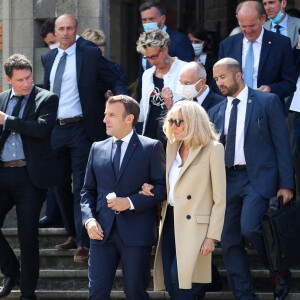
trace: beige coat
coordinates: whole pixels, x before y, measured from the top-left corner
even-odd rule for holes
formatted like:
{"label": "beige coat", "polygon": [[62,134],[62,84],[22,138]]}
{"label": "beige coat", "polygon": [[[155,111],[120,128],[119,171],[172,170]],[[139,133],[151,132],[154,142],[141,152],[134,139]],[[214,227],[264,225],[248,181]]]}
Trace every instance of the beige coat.
{"label": "beige coat", "polygon": [[[182,169],[174,188],[174,215],[175,237],[178,271],[179,287],[183,289],[191,289],[191,282],[206,283],[211,282],[211,254],[204,256],[200,254],[200,249],[203,242],[206,237],[220,241],[223,226],[226,202],[226,184],[224,160],[224,150],[223,145],[215,141],[211,141],[207,146],[192,149]],[[154,266],[154,290],[165,290],[163,271],[162,258],[162,231],[166,214],[167,200],[163,204],[159,238]],[[179,141],[172,144],[168,143],[167,150],[166,180],[167,184],[167,190],[169,193],[169,181],[168,174],[176,155],[179,145]]]}

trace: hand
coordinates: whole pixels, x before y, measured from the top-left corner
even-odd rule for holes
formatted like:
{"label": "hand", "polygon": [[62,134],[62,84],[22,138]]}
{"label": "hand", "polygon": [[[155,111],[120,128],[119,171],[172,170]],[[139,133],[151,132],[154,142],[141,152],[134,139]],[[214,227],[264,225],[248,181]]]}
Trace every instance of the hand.
{"label": "hand", "polygon": [[97,221],[93,220],[92,220],[88,222],[86,226],[88,234],[91,240],[92,239],[99,240],[103,240],[104,236],[103,231],[100,225]]}
{"label": "hand", "polygon": [[142,190],[138,193],[140,194],[148,196],[154,196],[153,192],[152,194],[151,191],[154,187],[153,185],[146,183],[144,183],[142,187]]}
{"label": "hand", "polygon": [[166,87],[163,88],[161,93],[165,103],[166,108],[169,110],[173,105],[173,93],[170,88]]}
{"label": "hand", "polygon": [[107,206],[113,210],[118,211],[124,211],[130,208],[130,203],[128,199],[129,198],[125,198],[118,197],[111,199],[107,200],[108,205]]}
{"label": "hand", "polygon": [[0,125],[3,125],[4,121],[4,119],[7,115],[1,111],[0,112]]}
{"label": "hand", "polygon": [[259,87],[258,90],[269,93],[271,93],[271,88],[270,87],[266,85],[263,85]]}
{"label": "hand", "polygon": [[105,96],[106,100],[111,97],[114,96],[114,95],[111,90],[107,90],[107,91],[104,96]]}
{"label": "hand", "polygon": [[278,190],[277,195],[277,200],[279,196],[282,196],[283,197],[283,201],[284,207],[293,197],[293,191],[290,189],[284,188],[282,188]]}
{"label": "hand", "polygon": [[215,250],[215,243],[214,239],[209,238],[205,238],[201,247],[200,252],[202,255],[207,256],[207,255]]}

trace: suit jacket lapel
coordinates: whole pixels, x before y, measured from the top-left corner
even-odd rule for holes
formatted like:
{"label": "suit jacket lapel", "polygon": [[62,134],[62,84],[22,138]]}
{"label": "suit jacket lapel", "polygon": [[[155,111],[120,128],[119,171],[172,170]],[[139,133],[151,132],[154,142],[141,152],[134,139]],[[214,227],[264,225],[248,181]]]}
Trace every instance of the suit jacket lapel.
{"label": "suit jacket lapel", "polygon": [[43,87],[45,88],[49,90],[50,90],[50,75],[53,64],[56,56],[58,52],[58,51],[56,48],[49,53],[49,58],[47,62],[47,64],[45,68],[45,77],[47,80],[47,86]]}
{"label": "suit jacket lapel", "polygon": [[34,85],[32,89],[32,90],[25,107],[24,110],[22,117],[22,119],[25,119],[30,109],[34,102],[35,96],[36,98],[37,90]]}
{"label": "suit jacket lapel", "polygon": [[[13,90],[9,90],[11,91],[7,93],[6,94],[0,104],[0,111],[4,112],[5,113],[7,108],[8,102],[10,98],[11,92]],[[0,128],[0,133],[2,133],[3,127],[3,125],[1,125]]]}
{"label": "suit jacket lapel", "polygon": [[215,124],[220,136],[220,141],[224,146],[225,144],[224,133],[225,119],[225,115],[227,103],[227,98],[220,106],[218,113],[218,118],[216,119],[220,120]]}
{"label": "suit jacket lapel", "polygon": [[[259,82],[260,73],[261,73],[263,66],[268,56],[270,50],[272,46],[272,40],[268,31],[266,30],[264,30],[264,32],[262,42],[261,52],[259,62],[258,75],[257,82]],[[259,83],[258,84],[259,86]]]}
{"label": "suit jacket lapel", "polygon": [[83,56],[82,48],[77,44],[76,45],[76,67],[77,79],[77,83],[79,83],[79,82],[81,71]]}
{"label": "suit jacket lapel", "polygon": [[254,96],[253,91],[251,88],[248,88],[248,98],[246,112],[245,120],[244,131],[244,136],[246,136],[246,134],[249,123],[252,110],[254,104],[253,103]]}
{"label": "suit jacket lapel", "polygon": [[207,110],[210,108],[212,101],[212,91],[211,89],[205,98],[201,105],[205,110],[205,111],[209,111]]}
{"label": "suit jacket lapel", "polygon": [[134,132],[130,140],[128,145],[123,159],[121,165],[120,169],[119,176],[117,179],[117,181],[118,181],[125,169],[127,165],[130,160],[130,159],[134,152],[140,142],[136,133]]}
{"label": "suit jacket lapel", "polygon": [[237,35],[237,45],[232,48],[231,51],[235,52],[236,51],[235,55],[232,55],[232,57],[236,59],[240,64],[242,67],[242,55],[243,39],[244,35],[241,33]]}

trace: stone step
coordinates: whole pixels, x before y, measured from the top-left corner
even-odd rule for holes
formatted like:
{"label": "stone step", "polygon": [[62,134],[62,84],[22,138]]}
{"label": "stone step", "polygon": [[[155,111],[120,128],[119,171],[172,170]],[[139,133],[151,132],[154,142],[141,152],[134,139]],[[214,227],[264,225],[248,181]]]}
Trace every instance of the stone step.
{"label": "stone step", "polygon": [[[57,290],[66,291],[64,290],[82,291],[86,290],[88,286],[88,270],[48,270],[40,270],[40,274],[39,281],[37,289],[42,290]],[[269,272],[266,270],[250,270],[254,281],[255,290],[261,292],[272,292],[273,288],[272,285],[272,281],[269,276]],[[294,293],[300,293],[300,270],[292,270],[292,278],[290,284],[290,291]],[[123,278],[122,269],[117,269],[116,274],[113,286],[113,290],[123,290]],[[223,285],[223,291],[231,291],[228,284],[225,270],[219,270]],[[149,285],[149,290],[153,290],[153,285],[152,280]]]}
{"label": "stone step", "polygon": [[[48,299],[63,300],[67,299],[78,300],[87,299],[89,295],[87,290],[85,291],[64,291],[54,290],[50,291],[44,290],[37,290],[36,293],[38,299]],[[220,299],[225,300],[230,300],[235,299],[230,292],[213,292],[211,293],[207,293],[205,299],[216,300]],[[161,291],[157,292],[149,291],[150,299],[154,299],[158,300],[169,299],[167,292]],[[125,294],[121,291],[111,291],[111,299],[118,300],[125,299]],[[273,300],[273,293],[268,293],[262,292],[257,294],[259,300]],[[300,300],[300,293],[290,293],[288,297],[284,300]],[[15,300],[19,299],[20,294],[19,291],[14,290],[6,299],[13,299]]]}

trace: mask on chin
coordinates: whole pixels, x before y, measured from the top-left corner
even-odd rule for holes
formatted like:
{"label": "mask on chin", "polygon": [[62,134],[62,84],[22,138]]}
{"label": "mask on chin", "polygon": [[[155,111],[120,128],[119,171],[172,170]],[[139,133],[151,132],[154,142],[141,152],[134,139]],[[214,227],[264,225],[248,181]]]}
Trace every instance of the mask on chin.
{"label": "mask on chin", "polygon": [[196,90],[196,86],[201,80],[201,79],[193,85],[184,85],[179,82],[177,83],[177,87],[175,93],[180,96],[186,99],[192,100],[194,98],[201,92],[203,88],[202,88],[198,91]]}
{"label": "mask on chin", "polygon": [[150,30],[154,30],[159,28],[158,27],[157,22],[152,22],[154,23],[147,23],[143,24],[144,31],[146,32]]}
{"label": "mask on chin", "polygon": [[281,7],[281,8],[277,15],[274,19],[270,18],[269,18],[272,22],[276,24],[280,22],[280,21],[284,16],[283,12],[282,11],[283,1]]}

